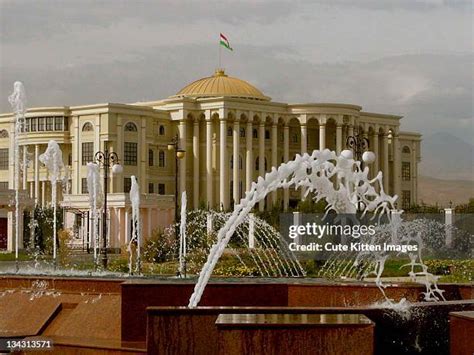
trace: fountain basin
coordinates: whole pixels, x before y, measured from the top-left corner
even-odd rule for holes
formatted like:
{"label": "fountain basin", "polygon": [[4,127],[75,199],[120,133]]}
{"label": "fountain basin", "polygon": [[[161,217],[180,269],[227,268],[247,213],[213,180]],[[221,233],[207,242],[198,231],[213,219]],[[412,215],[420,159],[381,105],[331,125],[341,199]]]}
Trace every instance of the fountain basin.
{"label": "fountain basin", "polygon": [[[370,319],[375,325],[373,346],[377,354],[400,354],[414,352],[420,347],[424,353],[449,353],[449,312],[474,311],[473,285],[463,284],[440,284],[449,301],[432,303],[422,302],[424,288],[418,284],[400,284],[388,286],[385,292],[394,299],[405,298],[411,302],[412,317],[406,318],[406,313],[372,305],[384,300],[374,283],[348,282],[334,282],[312,279],[215,279],[208,285],[202,299],[203,307],[191,308],[185,307],[194,288],[194,280],[69,277],[4,275],[0,277],[0,302],[11,306],[0,307],[0,318],[5,326],[3,330],[11,336],[21,322],[28,325],[31,321],[20,312],[13,312],[14,308],[28,309],[30,314],[36,313],[38,318],[34,329],[20,336],[39,336],[47,334],[65,349],[92,347],[107,349],[116,347],[126,351],[132,345],[145,351],[145,341],[150,353],[158,353],[166,338],[166,347],[194,347],[196,353],[217,354],[218,329],[215,323],[220,314],[361,314]],[[47,293],[29,300],[36,285],[43,282],[47,283]],[[465,327],[461,326],[455,331],[455,335],[462,336]],[[42,317],[35,309],[44,309]],[[2,295],[7,289],[15,292]],[[44,307],[45,302],[52,307]]]}
{"label": "fountain basin", "polygon": [[[362,314],[375,323],[374,344],[371,338],[367,338],[368,343],[361,344],[361,348],[370,348],[373,344],[375,354],[410,354],[414,353],[427,354],[449,354],[449,313],[455,311],[474,310],[474,300],[463,300],[461,301],[431,302],[418,302],[411,305],[412,316],[408,319],[390,308],[378,308],[363,306],[353,307],[199,307],[191,309],[186,307],[150,307],[146,310],[148,314],[147,327],[147,353],[166,353],[170,350],[174,353],[188,353],[191,347],[194,353],[219,354],[218,344],[219,330],[216,321],[221,314],[351,314]],[[344,342],[340,337],[339,342]]]}
{"label": "fountain basin", "polygon": [[[384,301],[384,298],[374,283],[350,282],[335,282],[313,279],[255,279],[244,278],[238,279],[215,280],[209,283],[199,305],[215,307],[228,306],[253,307],[316,307],[338,308],[365,306]],[[153,306],[186,306],[194,288],[194,281],[148,280],[128,280],[121,284],[122,302],[122,338],[127,341],[145,341],[146,335],[146,308]],[[398,300],[404,298],[411,302],[415,302],[423,300],[424,287],[418,284],[401,283],[394,285],[388,285],[385,291],[388,297]],[[445,291],[446,300],[465,300],[474,299],[473,286],[461,284],[443,284],[439,287]]]}

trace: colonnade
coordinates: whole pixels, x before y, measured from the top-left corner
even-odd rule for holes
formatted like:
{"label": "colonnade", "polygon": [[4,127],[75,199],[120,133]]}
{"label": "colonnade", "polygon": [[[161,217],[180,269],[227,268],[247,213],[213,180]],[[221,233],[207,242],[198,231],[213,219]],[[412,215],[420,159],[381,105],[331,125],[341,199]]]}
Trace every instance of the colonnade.
{"label": "colonnade", "polygon": [[[181,146],[192,150],[180,162],[179,192],[185,191],[187,181],[191,180],[192,196],[188,193],[188,205],[197,209],[202,201],[211,208],[227,210],[231,207],[231,203],[239,203],[242,192],[249,190],[255,178],[256,167],[254,154],[258,156],[258,176],[263,176],[274,167],[278,167],[281,161],[288,162],[295,153],[308,153],[309,129],[312,119],[316,121],[318,145],[309,149],[334,149],[338,155],[346,146],[347,137],[358,133],[370,141],[370,148],[376,155],[376,161],[370,166],[372,177],[381,169],[384,177],[384,191],[400,194],[400,181],[401,177],[400,148],[398,133],[398,126],[374,124],[361,121],[359,117],[353,116],[319,114],[315,115],[306,114],[281,116],[277,114],[268,114],[249,112],[206,111],[198,117],[190,115],[177,123]],[[295,141],[290,142],[290,129],[298,128],[299,147],[295,149]],[[290,191],[285,189],[282,194],[284,210],[289,207]],[[245,175],[241,176],[239,162],[241,154],[245,162]],[[278,202],[277,192],[273,192],[268,200],[272,205]],[[186,134],[187,121],[192,128],[192,138]],[[205,125],[205,137],[200,137],[200,125]],[[259,203],[259,209],[263,210],[266,201]],[[265,156],[269,157],[269,164],[265,167]],[[188,158],[193,159],[192,164],[185,164]],[[396,162],[391,172],[391,161]],[[233,167],[228,168],[232,157]],[[206,184],[199,184],[204,177]],[[204,165],[200,163],[200,159],[205,159]],[[203,144],[205,152],[200,153]],[[192,174],[187,172],[187,168],[192,170]],[[257,139],[256,146],[253,139]],[[232,180],[232,189],[229,185]]]}

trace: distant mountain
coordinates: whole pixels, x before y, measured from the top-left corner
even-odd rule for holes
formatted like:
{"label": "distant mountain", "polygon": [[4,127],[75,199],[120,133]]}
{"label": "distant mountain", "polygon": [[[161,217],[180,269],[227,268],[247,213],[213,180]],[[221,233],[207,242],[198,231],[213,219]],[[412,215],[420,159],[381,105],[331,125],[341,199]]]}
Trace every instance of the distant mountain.
{"label": "distant mountain", "polygon": [[454,205],[467,203],[470,198],[474,198],[474,181],[458,180],[446,180],[436,179],[431,177],[419,176],[418,183],[418,201],[421,205],[422,202],[431,205],[438,204],[442,207],[448,207],[450,200]]}
{"label": "distant mountain", "polygon": [[421,150],[421,163],[419,169],[419,175],[444,180],[467,180],[474,181],[474,146],[449,133],[443,132],[439,132],[423,138]]}

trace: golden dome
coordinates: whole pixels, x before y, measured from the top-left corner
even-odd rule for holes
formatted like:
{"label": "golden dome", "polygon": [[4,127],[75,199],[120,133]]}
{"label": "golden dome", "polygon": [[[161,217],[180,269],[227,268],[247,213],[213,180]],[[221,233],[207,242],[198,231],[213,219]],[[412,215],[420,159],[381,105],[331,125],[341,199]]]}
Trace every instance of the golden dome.
{"label": "golden dome", "polygon": [[182,89],[175,95],[170,98],[187,97],[199,98],[204,97],[216,97],[223,96],[257,100],[268,101],[271,99],[266,96],[259,90],[247,82],[237,78],[227,76],[223,69],[217,69],[213,76],[203,78],[193,82]]}

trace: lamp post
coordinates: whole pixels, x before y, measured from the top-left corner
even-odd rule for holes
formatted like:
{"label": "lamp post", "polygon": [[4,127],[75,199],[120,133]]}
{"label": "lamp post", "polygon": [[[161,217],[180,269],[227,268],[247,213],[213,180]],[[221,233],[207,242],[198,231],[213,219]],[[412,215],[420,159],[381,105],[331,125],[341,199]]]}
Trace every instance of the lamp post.
{"label": "lamp post", "polygon": [[123,172],[123,167],[119,163],[118,155],[114,152],[109,152],[106,148],[104,152],[100,151],[96,152],[94,157],[95,163],[104,168],[104,199],[103,210],[102,225],[103,241],[102,239],[101,257],[103,269],[106,270],[108,261],[107,252],[107,204],[108,182],[109,169],[112,168],[112,174],[119,174]]}
{"label": "lamp post", "polygon": [[[360,169],[363,170],[364,168],[364,163],[370,164],[374,162],[376,158],[374,153],[369,150],[370,146],[369,140],[365,137],[361,136],[359,132],[358,132],[352,136],[348,136],[346,142],[346,146],[351,154],[354,160],[360,161]],[[358,205],[358,212],[362,211],[361,203],[359,200]]]}
{"label": "lamp post", "polygon": [[171,142],[167,146],[169,151],[174,151],[175,163],[175,237],[178,241],[178,221],[179,217],[178,204],[178,186],[179,164],[179,160],[183,159],[185,155],[185,150],[179,147],[179,135],[177,134],[173,138]]}

